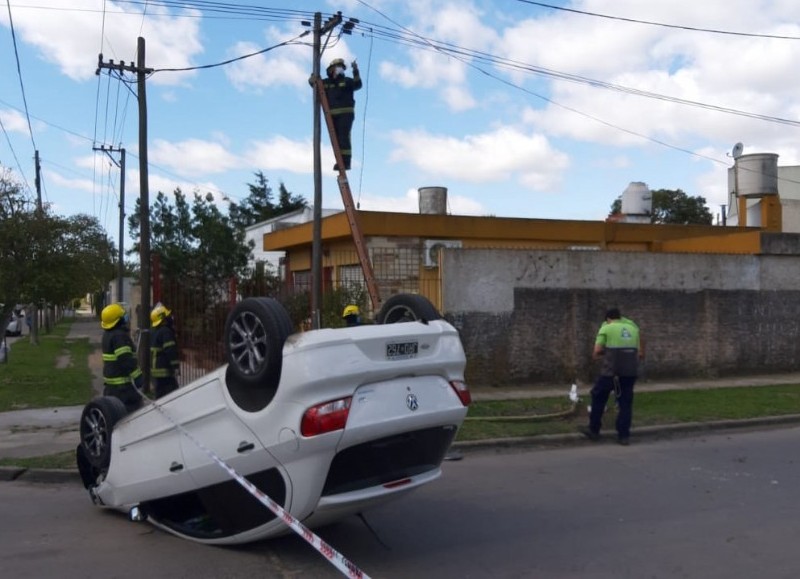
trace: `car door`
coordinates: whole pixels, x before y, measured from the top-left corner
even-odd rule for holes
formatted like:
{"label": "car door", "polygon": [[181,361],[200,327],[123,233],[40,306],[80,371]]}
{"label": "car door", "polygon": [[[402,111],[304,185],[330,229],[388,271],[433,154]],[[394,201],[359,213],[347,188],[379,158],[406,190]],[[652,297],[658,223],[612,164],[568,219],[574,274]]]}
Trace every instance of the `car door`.
{"label": "car door", "polygon": [[181,444],[185,465],[197,487],[202,488],[229,480],[231,476],[209,455],[210,451],[240,474],[245,476],[273,469],[278,469],[279,463],[265,448],[254,433],[237,416],[230,408],[220,377],[214,377],[201,387],[184,394],[181,398],[181,424],[188,435],[182,436]]}

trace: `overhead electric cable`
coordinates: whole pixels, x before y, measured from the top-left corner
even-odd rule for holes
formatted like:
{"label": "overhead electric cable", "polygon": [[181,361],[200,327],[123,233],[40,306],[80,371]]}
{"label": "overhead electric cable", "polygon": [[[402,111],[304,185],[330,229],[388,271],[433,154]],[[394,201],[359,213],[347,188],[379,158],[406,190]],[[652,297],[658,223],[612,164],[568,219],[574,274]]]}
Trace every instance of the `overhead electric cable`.
{"label": "overhead electric cable", "polygon": [[34,150],[37,150],[31,123],[22,74],[14,25],[11,11],[10,0],[7,0],[7,4],[9,23],[15,55],[17,69],[21,92],[24,105],[27,122],[31,140]]}
{"label": "overhead electric cable", "polygon": [[155,69],[151,72],[154,74],[160,72],[179,72],[214,68],[229,64],[268,52],[277,48],[291,44],[310,33],[310,31],[304,31],[303,33],[291,39],[269,47],[244,55],[213,64],[182,68],[169,68]]}
{"label": "overhead electric cable", "polygon": [[[409,31],[413,38],[397,34],[396,31],[389,32],[377,31],[378,38],[389,38],[403,44],[420,48],[431,49],[446,55],[457,57],[464,57],[481,61],[502,69],[509,69],[575,83],[668,102],[701,108],[708,110],[741,116],[778,124],[800,126],[800,120],[790,119],[757,113],[655,93],[621,85],[537,66],[444,42],[433,40]],[[377,34],[370,27],[370,34]],[[463,58],[456,58],[463,62]]]}
{"label": "overhead electric cable", "polygon": [[800,37],[731,31],[671,24],[657,22],[603,14],[585,11],[528,0],[516,0],[519,2],[551,9],[601,18],[661,27],[691,31],[725,35],[786,40],[800,40]]}
{"label": "overhead electric cable", "polygon": [[[578,110],[559,103],[543,95],[536,93],[509,81],[500,78],[492,74],[475,64],[466,60],[461,56],[450,55],[485,75],[498,81],[536,97],[561,108],[588,118],[606,126],[675,150],[718,163],[727,164],[726,162],[674,145],[665,142],[603,120]],[[412,31],[409,31],[386,15],[377,9],[368,5],[364,0],[356,0],[361,4],[365,5],[396,25],[419,37],[425,43],[438,50],[436,46],[423,37],[418,35]]]}
{"label": "overhead electric cable", "polygon": [[10,138],[2,121],[2,117],[0,117],[0,127],[5,137],[12,155],[14,159],[21,177],[24,182],[26,187],[28,191],[32,191],[26,178]]}

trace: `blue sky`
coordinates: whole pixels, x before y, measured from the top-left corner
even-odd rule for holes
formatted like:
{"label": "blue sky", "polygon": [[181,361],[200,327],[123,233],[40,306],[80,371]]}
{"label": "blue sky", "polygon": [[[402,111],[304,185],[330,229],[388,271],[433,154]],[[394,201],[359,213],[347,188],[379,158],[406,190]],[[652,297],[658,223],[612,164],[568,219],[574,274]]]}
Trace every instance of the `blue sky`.
{"label": "blue sky", "polygon": [[[311,40],[301,22],[317,11],[361,20],[350,36],[333,37],[322,64],[334,58],[358,59],[365,85],[357,97],[351,189],[362,210],[418,211],[417,187],[447,186],[450,213],[560,219],[603,220],[612,202],[632,180],[706,197],[713,214],[726,202],[728,155],[734,143],[743,141],[745,153],[778,152],[780,165],[800,164],[796,119],[800,119],[800,31],[795,0],[585,0],[544,2],[567,11],[518,0],[410,0],[274,1],[233,4],[194,1],[10,0],[0,8],[0,163],[34,188],[34,149],[42,156],[43,198],[60,214],[87,213],[98,217],[113,239],[117,237],[119,170],[92,146],[124,146],[128,153],[125,205],[129,214],[139,190],[137,104],[129,86],[96,71],[99,58],[133,61],[138,35],[146,39],[149,68],[187,68],[214,64],[295,39],[294,43],[225,66],[181,72],[156,72],[147,80],[150,192],[210,192],[220,205],[246,197],[253,172],[262,170],[276,189],[282,181],[291,192],[313,201],[312,147]],[[323,126],[323,207],[341,208],[327,133]],[[709,106],[736,109],[752,116],[709,110]],[[705,107],[680,104],[676,99],[703,103]],[[603,89],[593,80],[614,85],[618,90]],[[630,88],[659,98],[630,94]],[[749,35],[711,33],[708,29]]]}

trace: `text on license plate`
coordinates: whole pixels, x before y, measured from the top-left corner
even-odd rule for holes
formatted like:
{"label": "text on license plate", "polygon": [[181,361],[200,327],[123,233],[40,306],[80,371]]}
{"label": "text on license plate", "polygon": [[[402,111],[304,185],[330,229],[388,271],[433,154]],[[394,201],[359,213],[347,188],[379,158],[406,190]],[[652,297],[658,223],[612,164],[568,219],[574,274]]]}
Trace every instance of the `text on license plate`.
{"label": "text on license plate", "polygon": [[386,355],[387,359],[404,359],[416,357],[418,353],[418,342],[415,341],[411,342],[386,343]]}

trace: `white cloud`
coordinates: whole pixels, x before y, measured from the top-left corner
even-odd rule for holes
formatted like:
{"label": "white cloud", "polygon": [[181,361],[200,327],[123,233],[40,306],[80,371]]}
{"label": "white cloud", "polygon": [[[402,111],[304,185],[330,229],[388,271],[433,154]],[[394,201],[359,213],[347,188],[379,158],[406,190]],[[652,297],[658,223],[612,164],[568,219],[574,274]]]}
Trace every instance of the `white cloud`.
{"label": "white cloud", "polygon": [[[173,13],[156,3],[149,4],[146,18],[138,8],[103,0],[71,0],[69,10],[43,9],[37,0],[16,0],[13,15],[15,32],[22,41],[36,46],[44,59],[57,65],[63,73],[74,80],[84,81],[94,78],[98,63],[98,54],[102,49],[104,60],[124,61],[130,64],[136,60],[138,35],[145,37],[146,66],[154,68],[183,68],[192,66],[193,58],[204,50],[199,38],[200,12],[195,10],[185,10]],[[151,81],[157,84],[175,84],[183,81],[185,74],[161,73],[153,76]],[[0,22],[8,26],[7,11],[0,11]],[[176,17],[175,13],[195,17],[189,18]],[[101,29],[104,33],[101,43]]]}
{"label": "white cloud", "polygon": [[[310,72],[309,63],[310,52],[306,46],[282,46],[268,52],[237,61],[224,69],[226,76],[238,90],[257,89],[279,86],[291,86],[311,91],[307,83]],[[258,52],[266,47],[243,41],[235,44],[228,50],[229,59]],[[296,35],[296,31],[289,33],[270,27],[265,33],[267,44],[271,46],[287,40]]]}
{"label": "white cloud", "polygon": [[[417,189],[408,189],[403,197],[392,197],[368,195],[361,195],[360,209],[367,211],[379,211],[409,213],[419,213],[419,195]],[[449,214],[460,215],[484,215],[488,212],[482,204],[470,198],[448,192],[447,210]]]}
{"label": "white cloud", "polygon": [[544,136],[533,134],[527,134],[510,127],[501,127],[491,132],[460,138],[432,135],[421,130],[407,131],[394,131],[391,136],[396,148],[390,158],[396,161],[408,161],[429,174],[474,183],[499,182],[515,179],[526,188],[545,191],[557,186],[569,164],[568,156],[553,148]]}
{"label": "white cloud", "polygon": [[194,174],[201,175],[219,173],[241,166],[241,159],[233,153],[227,150],[223,144],[199,139],[189,139],[179,142],[172,142],[159,139],[153,141],[148,152],[149,159],[153,164],[167,167],[184,175]]}
{"label": "white cloud", "polygon": [[7,132],[17,132],[25,134],[28,134],[28,127],[26,118],[23,114],[15,110],[9,109],[0,110],[0,121],[2,121],[3,126]]}
{"label": "white cloud", "polygon": [[[458,112],[474,108],[478,103],[471,94],[468,84],[469,63],[473,60],[466,56],[454,58],[428,48],[422,49],[409,49],[406,62],[383,61],[379,67],[379,72],[386,81],[400,84],[403,88],[424,88],[437,90],[441,100],[452,110]],[[480,50],[489,46],[496,40],[496,32],[481,21],[481,12],[470,2],[445,2],[414,1],[409,4],[409,12],[419,18],[414,31],[420,39],[427,38]]]}
{"label": "white cloud", "polygon": [[[251,143],[246,156],[246,162],[251,166],[267,170],[284,170],[301,174],[313,172],[313,148],[311,140],[292,140],[280,135],[269,140]],[[333,164],[333,153],[323,140],[322,157],[323,170]]]}
{"label": "white cloud", "polygon": [[[786,75],[796,57],[795,42],[703,33],[594,18],[556,11],[542,19],[522,21],[505,30],[497,50],[513,58],[566,73],[575,74],[665,96],[662,101],[558,80],[550,85],[548,96],[553,102],[540,109],[529,109],[524,118],[546,133],[585,142],[653,147],[648,137],[689,149],[695,140],[729,143],[744,139],[770,141],[773,147],[785,146],[794,140],[784,126],[668,101],[673,97],[782,118],[798,118],[800,80]],[[699,11],[695,2],[653,2],[645,4],[631,0],[589,0],[575,3],[575,8],[603,14],[619,14],[629,18],[731,30],[743,30],[741,22],[748,22],[747,31],[800,36],[800,26],[788,20],[783,3],[742,5],[731,11],[729,2],[707,1]],[[528,83],[537,77],[516,75],[515,80]]]}

